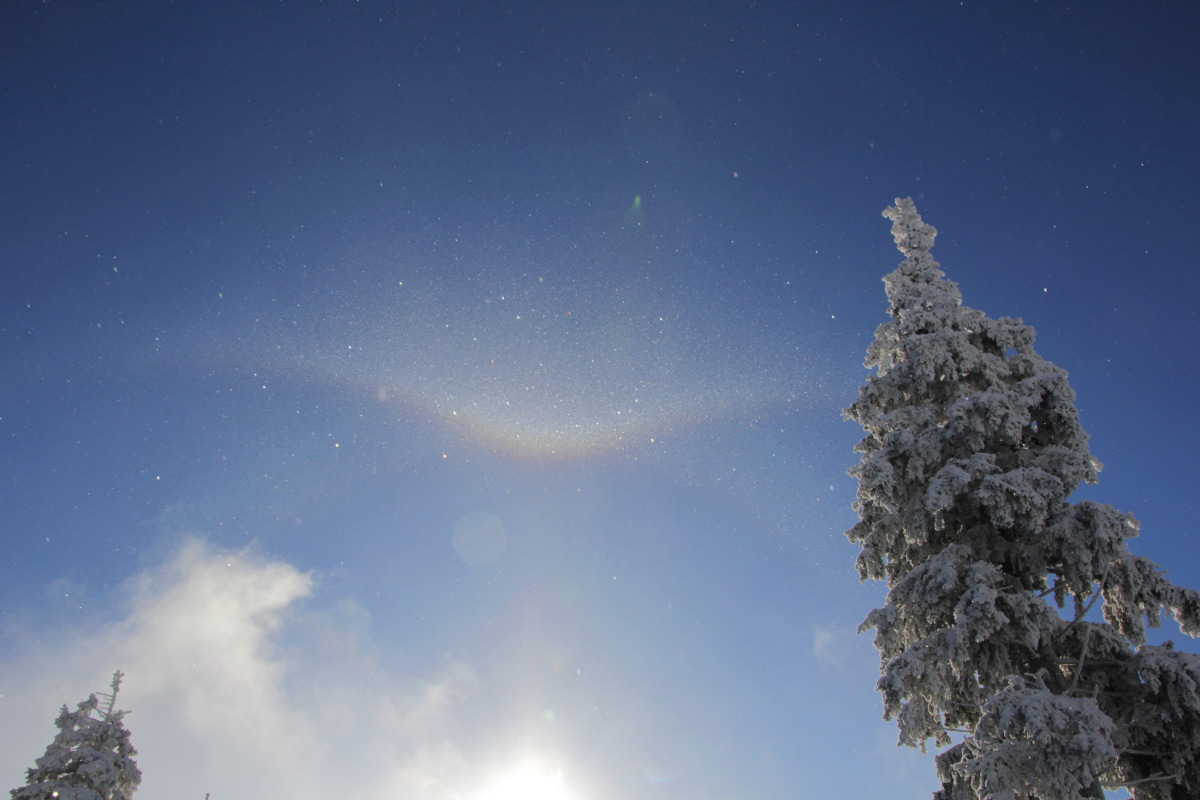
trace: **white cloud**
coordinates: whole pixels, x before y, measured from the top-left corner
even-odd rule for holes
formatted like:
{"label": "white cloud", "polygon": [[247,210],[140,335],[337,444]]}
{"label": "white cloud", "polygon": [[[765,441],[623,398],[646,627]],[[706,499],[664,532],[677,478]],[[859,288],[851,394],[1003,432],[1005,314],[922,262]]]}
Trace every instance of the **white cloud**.
{"label": "white cloud", "polygon": [[125,618],[96,631],[58,637],[0,661],[0,778],[11,788],[22,784],[24,772],[52,738],[55,710],[106,687],[116,667],[127,673],[117,705],[132,711],[127,720],[145,777],[138,800],[269,797],[391,796],[411,798],[444,798],[453,795],[467,772],[465,759],[454,742],[457,719],[475,692],[477,680],[469,664],[447,658],[438,674],[418,679],[387,671],[372,654],[369,614],[350,599],[322,609],[310,609],[313,579],[288,564],[243,554],[217,554],[200,540],[189,540],[168,566],[143,572],[129,583],[131,602]]}

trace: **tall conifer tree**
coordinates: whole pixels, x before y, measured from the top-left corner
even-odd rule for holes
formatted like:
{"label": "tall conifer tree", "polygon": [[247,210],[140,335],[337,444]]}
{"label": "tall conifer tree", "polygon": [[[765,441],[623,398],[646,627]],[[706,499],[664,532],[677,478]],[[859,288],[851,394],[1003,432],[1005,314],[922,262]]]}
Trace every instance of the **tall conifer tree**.
{"label": "tall conifer tree", "polygon": [[110,693],[92,694],[72,712],[64,704],[56,721],[59,732],[42,757],[38,758],[35,767],[28,770],[26,786],[10,791],[12,800],[129,800],[140,783],[141,774],[134,759],[137,753],[130,741],[130,735],[123,723],[124,711],[115,710],[115,701],[123,674],[119,671],[114,674]]}
{"label": "tall conifer tree", "polygon": [[[884,279],[891,317],[878,331],[864,363],[875,371],[845,415],[863,426],[856,507],[861,519],[846,535],[862,547],[856,563],[861,578],[887,581],[886,603],[869,614],[859,631],[875,629],[886,718],[898,723],[901,744],[924,747],[928,739],[947,749],[937,756],[941,800],[1071,800],[1103,797],[1105,788],[1123,786],[1138,800],[1200,799],[1200,656],[1146,643],[1145,630],[1170,612],[1188,636],[1200,635],[1200,593],[1172,585],[1152,561],[1129,553],[1127,542],[1139,533],[1136,519],[1105,504],[1067,500],[1083,482],[1096,482],[1100,464],[1091,455],[1065,372],[1034,351],[1034,330],[1015,318],[995,319],[962,304],[961,293],[930,255],[937,231],[923,222],[910,199],[899,199],[885,213],[904,262]],[[1087,613],[1100,599],[1103,621]]]}

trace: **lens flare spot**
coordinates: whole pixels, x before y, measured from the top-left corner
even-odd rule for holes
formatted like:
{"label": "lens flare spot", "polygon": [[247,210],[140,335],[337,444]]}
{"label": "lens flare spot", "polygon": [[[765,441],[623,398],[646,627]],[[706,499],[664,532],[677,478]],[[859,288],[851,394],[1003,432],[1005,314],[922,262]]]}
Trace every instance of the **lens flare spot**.
{"label": "lens flare spot", "polygon": [[459,519],[454,525],[452,541],[456,550],[465,562],[472,565],[485,565],[490,564],[500,557],[507,545],[507,539],[503,523],[499,517],[485,512],[474,512]]}

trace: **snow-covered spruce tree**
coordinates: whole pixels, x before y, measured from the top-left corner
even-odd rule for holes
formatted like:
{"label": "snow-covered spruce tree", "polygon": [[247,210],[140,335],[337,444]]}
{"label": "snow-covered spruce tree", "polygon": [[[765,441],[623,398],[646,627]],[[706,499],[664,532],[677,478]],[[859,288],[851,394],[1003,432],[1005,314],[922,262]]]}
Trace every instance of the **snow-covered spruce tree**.
{"label": "snow-covered spruce tree", "polygon": [[123,674],[119,671],[114,674],[111,693],[101,693],[104,703],[93,693],[72,712],[64,704],[56,721],[59,732],[42,757],[38,758],[35,767],[28,770],[26,786],[10,791],[13,800],[129,800],[141,781],[141,773],[134,760],[137,752],[130,742],[130,735],[123,722],[124,711],[114,710],[115,700]]}
{"label": "snow-covered spruce tree", "polygon": [[[1065,372],[1036,354],[1033,329],[1012,318],[993,319],[962,304],[960,292],[929,255],[937,230],[923,222],[909,198],[884,211],[905,261],[885,279],[891,319],[879,327],[865,363],[875,371],[845,415],[864,426],[856,507],[861,519],[846,535],[863,548],[856,563],[861,578],[888,581],[886,604],[868,614],[859,631],[875,629],[886,718],[897,720],[901,744],[923,747],[930,738],[946,750],[935,759],[943,786],[937,800],[1068,800],[1103,797],[1105,788],[1124,787],[1138,800],[1200,799],[1200,657],[1145,643],[1145,626],[1157,626],[1165,609],[1191,637],[1200,634],[1200,593],[1172,585],[1152,561],[1130,554],[1126,543],[1139,532],[1135,518],[1095,501],[1067,502],[1082,481],[1095,482],[1100,465],[1090,454]],[[1085,616],[1097,599],[1102,601],[1103,623]]]}

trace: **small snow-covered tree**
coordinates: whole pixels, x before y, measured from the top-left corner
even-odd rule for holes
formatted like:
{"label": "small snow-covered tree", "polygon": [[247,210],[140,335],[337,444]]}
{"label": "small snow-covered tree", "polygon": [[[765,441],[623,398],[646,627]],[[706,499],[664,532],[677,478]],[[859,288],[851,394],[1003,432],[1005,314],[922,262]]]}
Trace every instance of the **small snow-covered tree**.
{"label": "small snow-covered tree", "polygon": [[[1200,656],[1146,643],[1144,628],[1157,626],[1166,610],[1189,636],[1200,635],[1200,593],[1173,585],[1151,560],[1130,554],[1126,543],[1138,534],[1138,521],[1104,503],[1067,501],[1082,482],[1096,482],[1100,465],[1091,455],[1065,372],[1034,352],[1034,329],[1013,318],[995,319],[962,304],[961,293],[929,254],[937,231],[923,222],[910,199],[899,199],[885,213],[904,263],[884,278],[891,319],[879,327],[865,363],[875,370],[845,415],[864,426],[861,463],[850,471],[860,482],[855,507],[861,519],[846,535],[862,547],[856,563],[861,578],[887,581],[886,603],[869,614],[859,631],[875,629],[886,718],[897,720],[901,744],[924,747],[929,738],[945,750],[935,759],[943,786],[937,800],[1072,800],[1103,797],[1105,788],[1124,787],[1138,800],[1200,799]],[[1086,617],[1096,600],[1102,602],[1103,622]]]}
{"label": "small snow-covered tree", "polygon": [[42,757],[38,758],[35,767],[28,770],[26,785],[10,792],[12,800],[129,800],[140,783],[141,774],[134,759],[137,753],[130,741],[130,735],[123,723],[124,711],[114,710],[115,700],[123,674],[119,671],[114,674],[111,693],[100,693],[103,702],[93,693],[72,712],[64,704],[56,721],[59,732]]}

